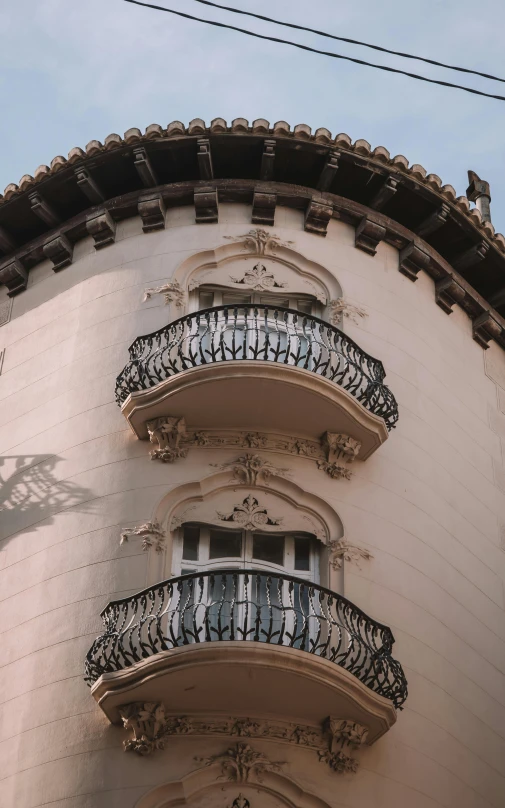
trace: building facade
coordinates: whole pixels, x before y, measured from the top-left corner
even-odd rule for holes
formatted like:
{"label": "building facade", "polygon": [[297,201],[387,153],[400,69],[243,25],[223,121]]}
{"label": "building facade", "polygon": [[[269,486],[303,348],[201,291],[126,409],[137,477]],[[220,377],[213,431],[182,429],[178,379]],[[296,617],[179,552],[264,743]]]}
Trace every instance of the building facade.
{"label": "building facade", "polygon": [[501,808],[505,803],[505,472],[501,445],[505,435],[505,238],[496,233],[478,194],[490,195],[474,174],[470,203],[421,167],[361,140],[287,123],[196,121],[110,136],[55,160],[6,189],[0,201],[0,348],[1,770],[0,803],[8,808],[329,808]]}

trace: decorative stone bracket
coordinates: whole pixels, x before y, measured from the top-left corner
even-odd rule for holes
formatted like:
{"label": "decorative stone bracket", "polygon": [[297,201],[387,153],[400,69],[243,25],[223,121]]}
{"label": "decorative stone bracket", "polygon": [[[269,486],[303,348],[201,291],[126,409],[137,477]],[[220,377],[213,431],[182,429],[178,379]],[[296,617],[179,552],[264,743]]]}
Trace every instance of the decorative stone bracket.
{"label": "decorative stone bracket", "polygon": [[347,464],[352,463],[359,453],[361,446],[360,441],[341,433],[334,433],[326,432],[323,436],[322,441],[322,445],[326,452],[326,460],[318,460],[318,467],[324,470],[328,475],[334,479],[351,479],[352,473],[350,469],[342,465],[337,461],[342,460]]}
{"label": "decorative stone bracket", "polygon": [[[254,720],[247,718],[167,716],[163,703],[132,703],[119,709],[124,728],[132,735],[123,744],[124,749],[144,756],[163,749],[168,738],[180,736],[216,736],[246,739],[269,740],[304,747],[317,753],[319,760],[338,773],[353,773],[357,771],[359,761],[350,754],[367,742],[368,728],[350,720],[328,717],[320,728],[310,726],[269,721],[264,719]],[[278,772],[285,764],[280,761],[273,761],[266,755],[252,748],[247,742],[241,741],[223,752],[204,758],[195,758],[196,762],[206,766],[221,764],[221,777],[238,782],[247,782],[251,779],[261,780],[263,774],[269,771]]]}
{"label": "decorative stone bracket", "polygon": [[365,560],[369,560],[373,558],[372,554],[366,549],[351,544],[344,539],[334,539],[329,542],[330,556],[330,565],[335,570],[341,569],[344,561],[355,563],[361,570],[360,561]]}
{"label": "decorative stone bracket", "polygon": [[151,459],[158,459],[164,462],[173,462],[177,459],[186,457],[188,451],[187,447],[182,446],[182,441],[186,434],[186,423],[184,417],[174,416],[155,418],[145,423],[149,434],[150,442],[157,446],[150,454]]}

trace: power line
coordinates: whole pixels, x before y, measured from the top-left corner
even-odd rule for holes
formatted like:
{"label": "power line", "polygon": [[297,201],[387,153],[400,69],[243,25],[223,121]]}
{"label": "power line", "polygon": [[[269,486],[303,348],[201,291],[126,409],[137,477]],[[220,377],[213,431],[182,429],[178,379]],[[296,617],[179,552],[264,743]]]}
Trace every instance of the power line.
{"label": "power line", "polygon": [[421,61],[433,65],[505,83],[505,79],[489,74],[475,70],[448,64],[424,57],[397,51],[376,45],[345,37],[335,35],[316,29],[275,19],[255,13],[218,4],[209,0],[194,0],[196,2],[233,13],[247,16],[293,29],[304,31],[335,40],[368,48],[385,53],[405,58]]}
{"label": "power line", "polygon": [[126,2],[175,15],[183,18],[213,26],[238,32],[256,38],[290,46],[309,52],[334,58],[381,70],[386,72],[398,74],[429,83],[465,91],[472,94],[498,100],[505,101],[505,96],[488,93],[468,87],[430,78],[387,66],[379,65],[355,58],[313,48],[309,46],[275,37],[264,35],[234,26],[193,16],[186,13],[138,0],[123,0]]}

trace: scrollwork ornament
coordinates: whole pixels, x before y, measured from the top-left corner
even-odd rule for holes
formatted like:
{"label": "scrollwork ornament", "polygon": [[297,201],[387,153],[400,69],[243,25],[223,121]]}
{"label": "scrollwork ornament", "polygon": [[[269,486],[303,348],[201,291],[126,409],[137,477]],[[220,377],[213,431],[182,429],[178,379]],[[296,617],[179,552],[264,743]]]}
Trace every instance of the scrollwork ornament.
{"label": "scrollwork ornament", "polygon": [[341,569],[344,561],[355,563],[358,568],[361,569],[360,561],[367,561],[373,558],[373,555],[367,550],[356,545],[352,545],[344,539],[334,539],[329,542],[330,558],[330,565],[335,570]]}
{"label": "scrollwork ornament", "polygon": [[126,543],[132,538],[138,538],[142,539],[142,551],[148,551],[152,546],[158,554],[165,549],[165,533],[158,521],[150,521],[138,526],[131,528],[123,528],[121,534],[120,545]]}
{"label": "scrollwork ornament", "polygon": [[165,306],[173,302],[177,308],[183,308],[185,300],[185,294],[177,279],[166,283],[158,287],[145,289],[143,300],[146,301],[156,294],[160,294],[164,296]]}
{"label": "scrollwork ornament", "polygon": [[344,300],[341,296],[339,299],[329,301],[330,315],[330,321],[332,325],[338,326],[341,321],[342,317],[347,318],[358,325],[360,320],[368,316],[368,312],[363,308],[350,303]]}

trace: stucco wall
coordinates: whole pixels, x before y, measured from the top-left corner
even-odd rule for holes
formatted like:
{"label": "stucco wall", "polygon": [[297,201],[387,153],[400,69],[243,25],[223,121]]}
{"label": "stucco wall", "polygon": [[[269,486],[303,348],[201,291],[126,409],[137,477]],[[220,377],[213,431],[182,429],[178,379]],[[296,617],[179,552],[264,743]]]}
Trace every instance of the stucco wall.
{"label": "stucco wall", "polygon": [[[166,230],[144,235],[138,218],[119,224],[116,243],[96,253],[90,238],[76,244],[73,265],[56,275],[47,261],[31,271],[28,290],[14,299],[11,320],[0,328],[0,350],[5,350],[0,380],[1,698],[1,803],[8,808],[128,808],[150,789],[194,769],[193,757],[224,745],[216,741],[173,740],[165,751],[145,760],[122,751],[123,730],[109,725],[82,680],[83,659],[101,626],[99,613],[108,600],[137,590],[148,584],[148,556],[135,541],[119,546],[120,526],[148,519],[171,487],[210,474],[210,465],[230,456],[230,450],[191,449],[187,458],[171,466],[149,461],[149,444],[135,439],[114,401],[114,380],[126,361],[128,344],[138,335],[152,332],[180,313],[157,296],[142,303],[143,289],[166,281],[185,258],[199,250],[214,248],[250,229],[250,208],[221,204],[219,225],[194,225],[191,207],[168,212]],[[409,699],[395,726],[375,746],[361,750],[358,774],[340,776],[309,760],[303,750],[268,745],[270,757],[287,761],[286,773],[330,804],[350,808],[453,808],[499,808],[505,804],[505,652],[504,579],[505,476],[501,440],[505,435],[505,357],[494,342],[486,353],[472,340],[470,320],[458,307],[449,317],[435,305],[433,283],[423,272],[415,284],[399,273],[397,251],[381,242],[374,258],[354,248],[354,228],[332,220],[326,239],[304,232],[302,214],[280,208],[273,231],[303,255],[327,268],[340,282],[345,299],[366,309],[368,317],[345,322],[345,330],[366,350],[383,361],[401,416],[388,441],[366,462],[355,462],[353,480],[331,480],[308,459],[278,457],[279,466],[290,466],[294,483],[328,501],[341,517],[347,538],[374,554],[360,569],[346,562],[344,586],[346,596],[374,618],[391,626],[397,640],[394,651],[409,679]]]}

